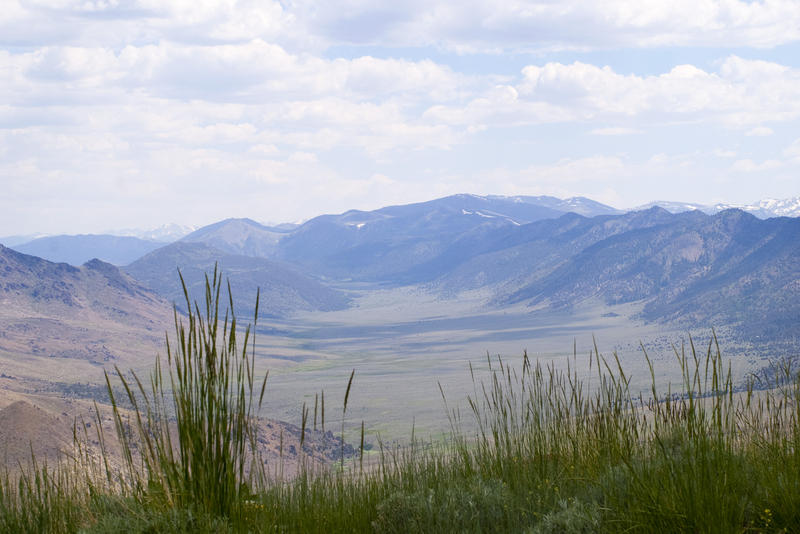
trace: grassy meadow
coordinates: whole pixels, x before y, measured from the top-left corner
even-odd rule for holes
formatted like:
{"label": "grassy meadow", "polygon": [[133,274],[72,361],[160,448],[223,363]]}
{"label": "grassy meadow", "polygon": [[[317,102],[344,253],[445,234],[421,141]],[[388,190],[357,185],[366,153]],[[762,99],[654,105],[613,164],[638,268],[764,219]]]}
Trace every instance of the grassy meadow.
{"label": "grassy meadow", "polygon": [[[588,374],[579,370],[577,351],[566,368],[522,355],[514,362],[489,357],[483,366],[466,369],[472,388],[464,403],[447,397],[445,383],[438,387],[443,418],[450,423],[446,439],[431,441],[412,434],[403,448],[379,441],[367,452],[364,427],[347,429],[346,438],[361,454],[323,470],[311,464],[293,479],[276,479],[254,453],[258,437],[254,421],[270,383],[257,371],[252,331],[240,328],[225,310],[234,303],[221,301],[221,282],[216,274],[209,281],[205,301],[186,318],[176,318],[176,330],[166,354],[148,377],[121,372],[107,375],[118,440],[122,445],[124,465],[112,467],[104,454],[93,455],[85,445],[90,438],[103,444],[111,437],[75,431],[75,454],[55,466],[34,464],[19,476],[7,474],[0,483],[0,532],[106,533],[209,532],[522,532],[533,533],[654,532],[800,532],[800,375],[788,360],[739,382],[715,341],[674,348],[670,372],[681,378],[664,389],[657,378],[663,370],[645,353],[650,389],[635,386],[619,358],[591,349]],[[350,374],[341,406],[307,401],[301,409],[302,429],[322,425],[344,432],[349,400],[359,391]]]}

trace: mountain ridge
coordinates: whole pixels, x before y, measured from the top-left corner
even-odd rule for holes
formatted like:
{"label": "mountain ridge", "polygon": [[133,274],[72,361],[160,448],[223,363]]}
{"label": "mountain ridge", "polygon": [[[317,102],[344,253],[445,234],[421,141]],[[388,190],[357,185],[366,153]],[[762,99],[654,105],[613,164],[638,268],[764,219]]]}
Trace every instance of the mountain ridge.
{"label": "mountain ridge", "polygon": [[671,222],[635,229],[600,240],[568,259],[548,274],[508,295],[507,302],[550,303],[557,306],[567,306],[591,297],[600,297],[606,304],[645,301],[642,317],[650,320],[678,322],[682,324],[713,323],[738,324],[751,333],[781,326],[797,331],[796,319],[800,316],[800,305],[794,303],[800,295],[796,283],[800,276],[800,219],[792,218],[759,219],[741,210],[733,209],[710,215],[694,212],[677,213]]}
{"label": "mountain ridge", "polygon": [[346,308],[350,299],[342,292],[328,287],[316,280],[297,271],[290,266],[270,259],[227,253],[202,242],[179,241],[156,250],[125,267],[125,272],[180,307],[184,307],[184,295],[178,275],[179,269],[192,299],[202,301],[205,276],[217,267],[230,282],[231,289],[239,305],[238,309],[251,317],[258,288],[261,292],[260,315],[282,317],[298,311],[318,310],[325,311]]}
{"label": "mountain ridge", "polygon": [[710,214],[714,214],[729,209],[738,209],[749,213],[761,219],[780,217],[800,217],[800,197],[794,197],[783,199],[763,199],[754,203],[746,204],[725,203],[705,204],[671,201],[653,201],[632,209],[639,210],[655,206],[661,207],[673,213],[697,210]]}
{"label": "mountain ridge", "polygon": [[81,234],[79,235],[62,235],[42,237],[31,241],[11,247],[19,252],[36,256],[57,263],[67,263],[71,265],[81,265],[90,260],[96,258],[115,265],[126,265],[145,254],[162,246],[162,242],[145,240],[129,236],[118,236],[103,234]]}
{"label": "mountain ridge", "polygon": [[0,246],[0,332],[0,353],[12,366],[17,364],[14,359],[23,355],[100,363],[110,361],[131,364],[139,361],[151,347],[159,346],[162,335],[172,320],[171,305],[111,264],[93,260],[80,267],[51,262]]}
{"label": "mountain ridge", "polygon": [[183,237],[180,241],[185,242],[204,243],[222,252],[239,255],[266,258],[274,256],[278,241],[291,230],[281,226],[275,227],[267,226],[248,218],[228,218],[213,224],[202,227]]}

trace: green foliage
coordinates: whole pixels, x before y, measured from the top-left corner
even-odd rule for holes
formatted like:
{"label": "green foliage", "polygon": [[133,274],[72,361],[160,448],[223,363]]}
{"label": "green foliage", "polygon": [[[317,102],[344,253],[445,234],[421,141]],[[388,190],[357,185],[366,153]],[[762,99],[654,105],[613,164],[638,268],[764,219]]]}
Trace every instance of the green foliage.
{"label": "green foliage", "polygon": [[413,493],[396,492],[390,495],[376,507],[376,518],[372,523],[375,532],[391,534],[437,532],[486,532],[496,530],[505,522],[505,508],[511,500],[508,490],[501,481],[494,480],[486,481],[475,479],[464,484],[445,487],[442,492],[433,489],[419,490]]}
{"label": "green foliage", "polygon": [[82,483],[80,473],[65,466],[59,469],[51,469],[45,464],[40,466],[33,457],[31,464],[12,476],[6,471],[0,479],[0,532],[7,533],[32,534],[47,533],[58,534],[75,532],[84,519],[83,511],[88,501],[88,496]]}
{"label": "green foliage", "polygon": [[164,509],[143,505],[135,500],[116,497],[99,496],[91,503],[91,512],[99,519],[90,526],[81,530],[81,534],[177,534],[190,532],[200,534],[225,534],[234,531],[225,519],[201,513],[192,508],[170,508]]}
{"label": "green foliage", "polygon": [[601,511],[596,503],[586,504],[578,500],[572,499],[568,501],[560,501],[556,509],[548,513],[532,528],[528,530],[528,534],[591,534],[602,531]]}

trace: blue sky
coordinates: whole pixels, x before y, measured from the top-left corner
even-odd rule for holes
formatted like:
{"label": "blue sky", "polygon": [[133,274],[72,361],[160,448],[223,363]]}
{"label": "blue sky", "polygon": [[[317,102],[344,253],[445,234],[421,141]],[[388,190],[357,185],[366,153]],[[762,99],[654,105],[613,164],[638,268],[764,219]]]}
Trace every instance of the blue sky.
{"label": "blue sky", "polygon": [[169,222],[200,225],[236,215],[272,222],[296,221],[322,213],[424,200],[453,193],[583,195],[625,209],[653,200],[742,203],[800,195],[800,2],[780,0],[604,1],[406,1],[401,3],[234,0],[5,0],[0,20],[0,234],[93,232],[122,227],[152,227]]}

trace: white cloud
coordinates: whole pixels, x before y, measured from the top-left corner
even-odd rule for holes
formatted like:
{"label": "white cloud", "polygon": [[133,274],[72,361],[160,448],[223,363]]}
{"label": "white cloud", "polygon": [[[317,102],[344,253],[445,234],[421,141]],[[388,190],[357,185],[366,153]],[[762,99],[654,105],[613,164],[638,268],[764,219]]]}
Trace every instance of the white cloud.
{"label": "white cloud", "polygon": [[737,152],[733,150],[716,149],[713,151],[713,155],[719,158],[729,159],[737,157]]}
{"label": "white cloud", "polygon": [[770,0],[755,2],[739,0],[684,0],[669,2],[650,0],[635,2],[616,0],[601,2],[590,0],[528,2],[523,0],[512,0],[499,3],[483,0],[454,3],[443,0],[414,0],[390,6],[365,0],[321,4],[307,0],[293,4],[293,10],[315,33],[324,35],[331,41],[350,43],[388,43],[398,46],[437,45],[463,53],[526,50],[581,49],[619,47],[709,46],[735,47],[740,46],[769,47],[800,40],[800,5],[791,0]]}
{"label": "white cloud", "polygon": [[799,138],[793,142],[793,143],[783,150],[783,155],[788,158],[792,159],[800,163],[800,138]]}
{"label": "white cloud", "polygon": [[384,174],[380,173],[372,174],[371,180],[376,183],[384,185],[393,185],[397,182]]}
{"label": "white cloud", "polygon": [[0,109],[0,121],[19,122],[22,128],[32,124],[33,110],[41,109],[35,101],[45,102],[49,112],[41,120],[70,122],[74,131],[90,130],[100,136],[120,135],[131,143],[205,145],[240,143],[279,146],[289,144],[303,150],[326,150],[338,146],[359,147],[373,154],[399,147],[420,148],[428,147],[449,148],[459,137],[451,127],[424,119],[421,112],[438,99],[452,102],[478,82],[429,60],[413,61],[367,57],[330,60],[308,55],[291,54],[276,45],[259,40],[233,45],[192,46],[167,43],[139,47],[127,46],[118,51],[102,48],[50,47],[19,54],[0,52],[0,72],[6,72],[8,83],[0,87],[0,96],[7,104]]}
{"label": "white cloud", "polygon": [[316,41],[320,40],[299,24],[296,16],[284,9],[281,2],[270,0],[171,0],[166,2],[158,0],[89,1],[81,0],[48,1],[34,0],[8,0],[0,16],[0,43],[17,46],[74,45],[120,48],[130,43],[151,44],[167,41],[206,45],[213,43],[239,43],[257,39],[262,39],[302,48],[318,47]]}
{"label": "white cloud", "polygon": [[542,66],[531,65],[522,69],[522,77],[516,85],[494,88],[460,107],[441,105],[432,107],[428,112],[429,116],[450,124],[530,124],[577,121],[617,116],[646,118],[649,123],[669,122],[679,118],[695,121],[714,120],[736,128],[759,124],[766,120],[779,121],[793,120],[800,116],[800,101],[794,96],[800,92],[800,70],[762,61],[749,61],[732,55],[722,63],[719,72],[708,72],[691,65],[680,65],[663,74],[646,76],[624,75],[615,72],[609,67],[602,67],[580,62],[566,64],[550,62]]}
{"label": "white cloud", "polygon": [[598,128],[594,129],[589,132],[591,135],[608,136],[633,135],[642,133],[642,130],[637,129],[633,128],[621,127],[607,127],[603,128]]}
{"label": "white cloud", "polygon": [[248,149],[250,153],[261,155],[270,156],[274,156],[280,153],[280,151],[276,145],[272,144],[258,144],[252,146]]}
{"label": "white cloud", "polygon": [[413,0],[391,4],[362,0],[344,0],[322,3],[310,0],[283,2],[272,0],[89,0],[7,0],[0,15],[0,43],[17,45],[72,44],[117,48],[132,42],[155,44],[163,40],[195,44],[238,43],[261,39],[295,50],[318,51],[332,44],[375,44],[404,47],[435,46],[462,53],[629,47],[700,46],[733,47],[771,47],[800,40],[800,5],[792,0],[678,0],[670,2],[659,0],[606,0],[539,1],[511,0],[499,3],[488,0],[469,0],[457,3],[447,0]]}
{"label": "white cloud", "polygon": [[165,42],[154,45],[127,46],[116,52],[109,48],[87,47],[46,47],[22,54],[0,53],[0,69],[7,71],[12,85],[5,90],[35,84],[57,95],[47,83],[105,92],[115,89],[143,91],[150,95],[176,99],[195,98],[205,100],[240,102],[279,95],[282,100],[334,94],[372,100],[394,97],[412,102],[423,98],[427,102],[454,98],[470,90],[475,82],[447,67],[428,60],[414,61],[375,58],[367,56],[349,60],[342,59],[330,60],[311,55],[290,53],[280,46],[257,39],[245,43],[204,46],[192,46]]}
{"label": "white cloud", "polygon": [[751,159],[741,159],[736,161],[731,165],[731,170],[738,172],[743,172],[747,173],[769,171],[782,167],[782,163],[777,160],[771,159],[760,162],[757,162]]}
{"label": "white cloud", "polygon": [[590,180],[603,180],[613,175],[620,176],[625,166],[623,159],[619,157],[598,155],[579,159],[567,158],[560,160],[553,164],[529,166],[524,173],[537,181],[542,181],[556,184],[575,183]]}
{"label": "white cloud", "polygon": [[746,132],[745,135],[750,136],[757,136],[761,137],[766,136],[770,136],[774,134],[774,132],[771,128],[760,126],[752,129]]}
{"label": "white cloud", "polygon": [[548,122],[563,122],[579,119],[578,115],[571,110],[558,104],[545,101],[533,101],[520,98],[520,93],[515,87],[508,85],[499,85],[488,90],[481,96],[470,101],[465,106],[441,105],[435,105],[429,108],[424,114],[424,118],[441,123],[466,126],[473,128],[490,124],[508,126]]}
{"label": "white cloud", "polygon": [[250,144],[258,132],[258,130],[252,123],[241,123],[237,124],[227,123],[218,123],[205,126],[193,126],[182,130],[181,135],[183,135],[187,144],[208,145],[220,145],[232,143],[241,143],[246,142]]}

